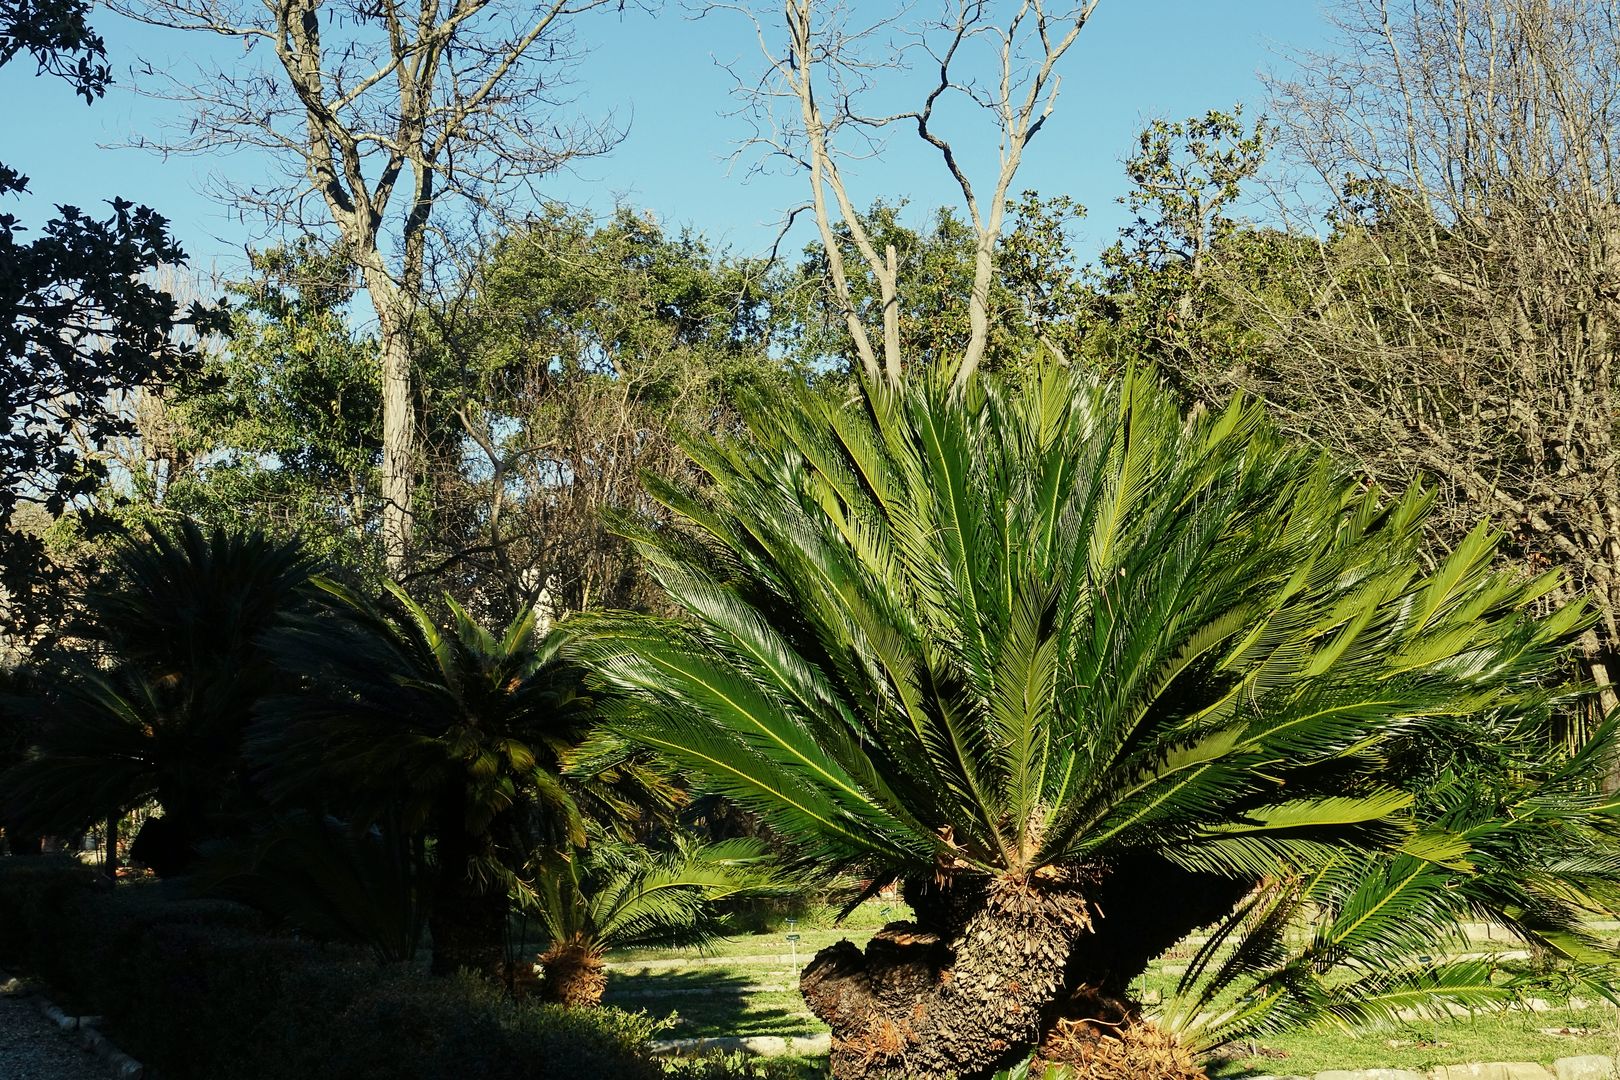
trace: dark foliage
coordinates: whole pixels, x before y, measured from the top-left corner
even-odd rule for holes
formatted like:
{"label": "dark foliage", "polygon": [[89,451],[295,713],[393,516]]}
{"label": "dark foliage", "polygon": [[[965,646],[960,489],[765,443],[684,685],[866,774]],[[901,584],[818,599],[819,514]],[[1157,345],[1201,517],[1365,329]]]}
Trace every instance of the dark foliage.
{"label": "dark foliage", "polygon": [[462,1080],[540,1080],[600,1076],[639,1080],[659,1075],[645,1048],[655,1023],[642,1015],[609,1010],[569,1011],[506,1000],[497,988],[469,979],[433,979],[395,967],[378,967],[354,951],[320,947],[262,932],[252,911],[229,904],[171,899],[166,886],[97,887],[94,873],[63,860],[0,860],[0,961],[43,979],[70,1011],[102,1014],[118,1043],[169,1080]]}
{"label": "dark foliage", "polygon": [[[22,239],[27,230],[12,213],[0,213],[0,476],[0,584],[10,593],[4,621],[30,636],[46,632],[65,598],[49,586],[61,579],[37,533],[14,528],[13,515],[20,504],[36,504],[53,517],[102,483],[105,466],[79,450],[133,432],[132,420],[109,405],[108,396],[118,390],[162,384],[195,359],[195,349],[175,338],[176,329],[212,330],[221,312],[196,303],[183,313],[172,295],[142,279],[153,271],[184,265],[185,254],[169,233],[167,219],[150,209],[115,197],[105,219],[64,204],[34,240]],[[84,21],[90,5],[77,0],[0,0],[0,67],[26,51],[42,73],[64,77],[88,103],[101,96],[110,80],[103,42]],[[28,177],[0,162],[0,196],[27,191]]]}
{"label": "dark foliage", "polygon": [[211,838],[247,833],[261,820],[265,807],[241,758],[244,731],[256,700],[273,687],[278,676],[258,644],[260,636],[295,606],[314,566],[296,543],[271,541],[259,532],[208,533],[186,523],[169,532],[151,528],[143,541],[122,545],[110,561],[106,582],[89,597],[96,621],[74,631],[85,646],[54,676],[36,678],[33,692],[4,699],[6,708],[33,722],[32,749],[0,779],[0,804],[11,819],[31,831],[67,835],[155,799],[164,813],[148,822],[131,853],[137,861],[169,874],[189,866],[198,845]]}
{"label": "dark foliage", "polygon": [[[40,74],[48,74],[64,79],[88,102],[103,95],[111,79],[103,40],[87,23],[91,5],[85,0],[0,0],[0,67],[25,51],[33,58]],[[0,191],[6,190],[4,174],[0,174]]]}

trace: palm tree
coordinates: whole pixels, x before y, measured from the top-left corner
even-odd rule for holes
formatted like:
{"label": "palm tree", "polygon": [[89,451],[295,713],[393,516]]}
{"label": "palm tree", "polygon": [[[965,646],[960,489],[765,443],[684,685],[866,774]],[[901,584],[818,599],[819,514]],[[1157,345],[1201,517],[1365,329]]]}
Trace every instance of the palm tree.
{"label": "palm tree", "polygon": [[608,982],[604,956],[611,949],[645,946],[701,947],[724,935],[728,927],[721,905],[727,901],[785,894],[791,890],[774,875],[761,842],[743,839],[704,844],[678,836],[674,844],[663,851],[636,844],[599,841],[583,852],[548,853],[536,873],[532,907],[551,943],[537,959],[542,975],[538,996],[545,1001],[571,1006],[599,1005]]}
{"label": "palm tree", "polygon": [[131,852],[161,873],[177,873],[192,865],[198,843],[247,828],[263,805],[242,768],[241,745],[254,703],[272,685],[273,671],[259,645],[260,635],[295,606],[314,566],[297,543],[273,541],[256,531],[206,533],[188,521],[168,531],[152,526],[144,539],[124,542],[111,558],[106,579],[88,598],[89,619],[74,634],[86,646],[59,672],[35,675],[33,693],[10,699],[12,709],[36,716],[36,739],[28,758],[7,772],[0,790],[10,811],[29,831],[70,835],[155,799],[164,811],[145,825]]}
{"label": "palm tree", "polygon": [[428,924],[433,938],[433,972],[445,974],[465,967],[495,976],[504,969],[511,893],[528,888],[520,872],[537,851],[564,850],[585,843],[586,810],[605,805],[619,815],[631,810],[610,783],[572,782],[562,775],[569,754],[581,745],[592,721],[577,669],[558,658],[558,637],[537,634],[534,610],[525,610],[496,638],[447,596],[448,629],[395,584],[391,611],[330,580],[320,580],[326,609],[289,623],[269,638],[269,646],[296,684],[264,701],[250,746],[272,795],[284,803],[335,814],[357,828],[374,825],[432,839],[437,872]]}
{"label": "palm tree", "polygon": [[1420,785],[1416,817],[1429,827],[1396,853],[1332,852],[1304,874],[1267,880],[1221,921],[1191,960],[1175,993],[1157,1010],[1157,1023],[1184,1045],[1205,1051],[1239,1038],[1310,1025],[1352,1028],[1408,1021],[1414,1012],[1445,1016],[1458,1004],[1473,1008],[1504,1006],[1532,991],[1545,992],[1533,971],[1506,978],[1467,938],[1465,923],[1491,921],[1565,962],[1554,977],[1564,980],[1564,991],[1614,997],[1616,951],[1586,929],[1591,915],[1613,913],[1620,898],[1620,863],[1615,859],[1616,798],[1602,789],[1620,754],[1620,718],[1612,718],[1572,755],[1541,731],[1497,732],[1494,743],[1518,752],[1495,769],[1447,767]]}
{"label": "palm tree", "polygon": [[1415,489],[1389,503],[1314,453],[1281,444],[1255,407],[1238,402],[1218,416],[1184,420],[1170,394],[1141,373],[1111,381],[1055,370],[1017,391],[986,378],[959,392],[923,383],[870,389],[852,402],[804,391],[747,410],[747,439],[695,441],[689,452],[702,478],[687,486],[648,480],[674,524],[627,527],[681,618],[615,613],[576,621],[572,653],[618,694],[616,729],[758,813],[808,863],[902,885],[918,925],[888,927],[864,952],[845,942],[819,952],[800,980],[809,1007],[834,1029],[833,1076],[985,1076],[1027,1053],[1069,1016],[1094,1021],[1066,1034],[1125,1047],[1156,1038],[1127,989],[1151,958],[1195,928],[1226,917],[1269,883],[1298,881],[1336,860],[1412,858],[1456,876],[1470,846],[1429,810],[1403,763],[1410,747],[1524,739],[1546,697],[1538,690],[1587,616],[1576,608],[1534,615],[1556,583],[1493,571],[1493,537],[1482,529],[1428,572],[1419,557],[1429,499]]}

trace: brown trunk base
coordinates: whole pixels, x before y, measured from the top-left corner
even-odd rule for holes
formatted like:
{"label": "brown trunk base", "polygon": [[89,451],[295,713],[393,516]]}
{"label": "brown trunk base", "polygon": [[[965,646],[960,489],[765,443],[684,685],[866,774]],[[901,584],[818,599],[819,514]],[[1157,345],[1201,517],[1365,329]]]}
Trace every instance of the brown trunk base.
{"label": "brown trunk base", "polygon": [[433,941],[431,971],[435,975],[449,975],[463,969],[494,979],[501,979],[506,969],[506,934],[509,903],[505,894],[483,895],[459,892],[437,899],[428,922]]}
{"label": "brown trunk base", "polygon": [[1065,962],[1077,938],[1092,925],[1084,895],[1066,883],[1021,883],[999,882],[912,904],[930,925],[892,924],[874,936],[864,953],[846,940],[819,952],[801,977],[801,991],[812,1012],[833,1028],[830,1072],[834,1080],[909,1080],[914,1077],[984,1077],[1022,1057],[1039,1043],[1043,1015],[1061,993]]}
{"label": "brown trunk base", "polygon": [[1207,1080],[1207,1074],[1185,1047],[1170,1033],[1143,1019],[1133,1003],[1082,989],[1064,1006],[1065,1015],[1048,1031],[1036,1055],[1039,1064],[1067,1066],[1076,1080]]}
{"label": "brown trunk base", "polygon": [[540,1000],[569,1007],[594,1007],[601,1003],[607,983],[607,974],[604,961],[594,950],[580,943],[569,942],[555,946],[538,958],[543,974],[538,990]]}

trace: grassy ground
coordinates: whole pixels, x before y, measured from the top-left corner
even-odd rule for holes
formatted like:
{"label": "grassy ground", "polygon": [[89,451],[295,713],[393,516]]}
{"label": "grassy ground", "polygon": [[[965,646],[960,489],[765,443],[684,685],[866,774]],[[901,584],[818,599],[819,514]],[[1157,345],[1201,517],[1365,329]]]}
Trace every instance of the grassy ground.
{"label": "grassy ground", "polygon": [[659,1016],[675,1013],[678,1018],[666,1036],[672,1038],[772,1035],[801,1036],[823,1033],[828,1028],[808,1012],[797,990],[799,971],[818,950],[846,938],[863,947],[876,928],[910,913],[901,905],[872,901],[862,905],[836,926],[831,912],[818,912],[797,921],[792,931],[801,940],[789,943],[786,931],[745,935],[716,943],[699,956],[691,950],[661,949],[622,950],[609,955],[611,970],[606,1002],[627,1008],[642,1009]]}
{"label": "grassy ground", "polygon": [[[718,944],[704,956],[681,950],[628,950],[613,954],[607,1002],[676,1019],[666,1038],[768,1035],[801,1036],[825,1032],[825,1026],[808,1013],[796,989],[798,970],[819,949],[844,937],[863,945],[877,927],[906,913],[902,908],[874,902],[861,906],[841,928],[815,924],[821,919],[806,919],[796,928],[798,968],[784,932],[744,935]],[[1311,1074],[1333,1068],[1403,1068],[1417,1070],[1473,1061],[1550,1061],[1578,1054],[1620,1054],[1620,1014],[1611,1006],[1596,1005],[1578,1010],[1560,1007],[1548,1012],[1515,1011],[1408,1024],[1399,1028],[1354,1036],[1329,1031],[1280,1036],[1232,1047],[1210,1067],[1212,1076],[1228,1080],[1265,1074]],[[1192,948],[1184,945],[1159,960],[1136,988],[1141,993],[1165,992],[1172,986]],[[1468,947],[1473,951],[1497,951],[1514,947],[1481,933]],[[805,1076],[816,1076],[817,1062],[805,1060]]]}
{"label": "grassy ground", "polygon": [[[1486,1061],[1550,1062],[1564,1056],[1620,1053],[1614,1007],[1603,1006],[1577,1011],[1563,1010],[1547,1013],[1506,1012],[1452,1020],[1442,1023],[1421,1023],[1355,1037],[1332,1033],[1309,1033],[1271,1037],[1257,1043],[1228,1047],[1231,1056],[1210,1067],[1212,1077],[1232,1078],[1269,1074],[1310,1076],[1322,1070],[1388,1068],[1422,1071],[1441,1065]],[[1562,1029],[1588,1034],[1546,1035],[1542,1029]]]}

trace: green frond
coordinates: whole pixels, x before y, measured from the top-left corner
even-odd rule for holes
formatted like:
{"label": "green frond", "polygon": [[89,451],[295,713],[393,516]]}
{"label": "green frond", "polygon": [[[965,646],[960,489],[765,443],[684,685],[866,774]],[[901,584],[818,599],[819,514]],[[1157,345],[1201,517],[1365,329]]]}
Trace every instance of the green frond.
{"label": "green frond", "polygon": [[[1320,453],[1284,443],[1252,401],[1192,419],[1145,368],[1112,380],[1055,368],[1018,387],[981,377],[960,392],[922,379],[839,399],[800,387],[749,405],[746,436],[692,442],[693,483],[650,482],[664,517],[625,525],[677,613],[671,618],[596,613],[572,621],[563,654],[588,669],[614,733],[760,815],[802,861],[913,885],[989,879],[1097,881],[1140,865],[1249,896],[1223,917],[1174,1022],[1224,1033],[1274,1022],[1364,1022],[1430,1001],[1468,1006],[1502,998],[1465,966],[1430,967],[1429,982],[1402,966],[1470,921],[1490,919],[1528,940],[1592,959],[1581,918],[1620,905],[1620,805],[1596,790],[1620,739],[1606,726],[1589,747],[1559,757],[1544,738],[1549,711],[1569,696],[1553,678],[1591,613],[1579,605],[1548,609],[1556,578],[1525,579],[1497,568],[1497,534],[1482,526],[1429,569],[1422,558],[1434,494],[1374,492]],[[1369,987],[1360,1014],[1334,996],[1347,971]],[[1210,918],[1193,896],[1164,900],[1164,919]],[[1311,931],[1303,940],[1282,931],[1308,912]]]}

